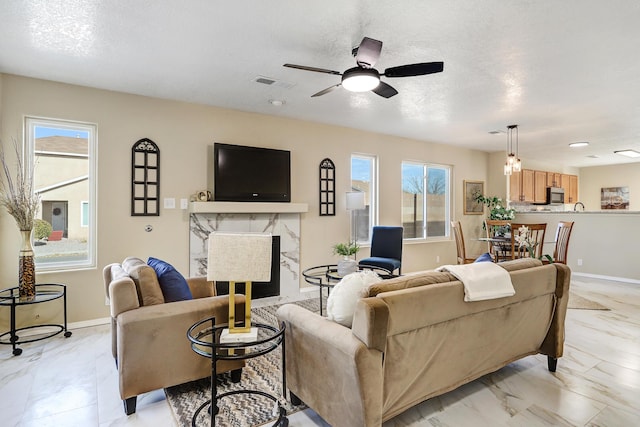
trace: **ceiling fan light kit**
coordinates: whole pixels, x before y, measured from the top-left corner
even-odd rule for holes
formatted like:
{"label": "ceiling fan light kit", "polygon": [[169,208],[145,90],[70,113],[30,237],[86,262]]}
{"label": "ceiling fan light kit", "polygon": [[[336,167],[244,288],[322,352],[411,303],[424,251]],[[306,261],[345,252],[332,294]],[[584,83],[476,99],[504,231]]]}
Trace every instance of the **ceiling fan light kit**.
{"label": "ceiling fan light kit", "polygon": [[374,69],[367,69],[358,67],[354,67],[344,72],[341,83],[344,88],[352,92],[366,92],[374,89],[379,85],[380,81],[379,73]]}
{"label": "ceiling fan light kit", "polygon": [[410,64],[388,68],[381,74],[373,67],[379,58],[382,47],[382,42],[364,36],[360,45],[352,50],[352,54],[355,56],[357,67],[351,68],[342,73],[337,71],[314,67],[285,63],[285,67],[309,71],[342,76],[341,82],[320,91],[310,96],[315,97],[325,95],[342,85],[346,90],[354,92],[362,92],[371,91],[384,98],[390,98],[398,93],[396,89],[381,80],[381,76],[392,78],[401,77],[410,77],[443,72],[443,62],[434,62]]}

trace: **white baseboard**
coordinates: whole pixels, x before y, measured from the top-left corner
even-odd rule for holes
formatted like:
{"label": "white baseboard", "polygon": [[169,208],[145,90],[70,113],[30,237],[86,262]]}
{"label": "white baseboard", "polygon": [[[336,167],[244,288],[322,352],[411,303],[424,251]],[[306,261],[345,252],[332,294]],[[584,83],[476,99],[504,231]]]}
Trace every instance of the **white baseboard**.
{"label": "white baseboard", "polygon": [[640,280],[621,277],[610,276],[585,273],[572,272],[572,276],[576,276],[583,277],[598,279],[614,281],[635,284],[640,284]]}
{"label": "white baseboard", "polygon": [[109,317],[105,317],[107,318],[102,318],[94,319],[83,321],[68,323],[68,329],[78,329],[83,328],[103,325],[112,323]]}

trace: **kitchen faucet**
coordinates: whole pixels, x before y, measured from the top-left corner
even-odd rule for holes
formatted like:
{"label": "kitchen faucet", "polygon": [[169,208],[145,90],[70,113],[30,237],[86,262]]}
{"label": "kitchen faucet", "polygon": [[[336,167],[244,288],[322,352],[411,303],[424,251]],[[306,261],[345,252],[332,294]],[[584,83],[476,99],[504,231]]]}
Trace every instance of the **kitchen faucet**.
{"label": "kitchen faucet", "polygon": [[585,211],[585,207],[583,203],[581,202],[576,202],[573,209],[576,213],[577,211],[577,206],[580,205],[582,206],[582,210],[583,212]]}

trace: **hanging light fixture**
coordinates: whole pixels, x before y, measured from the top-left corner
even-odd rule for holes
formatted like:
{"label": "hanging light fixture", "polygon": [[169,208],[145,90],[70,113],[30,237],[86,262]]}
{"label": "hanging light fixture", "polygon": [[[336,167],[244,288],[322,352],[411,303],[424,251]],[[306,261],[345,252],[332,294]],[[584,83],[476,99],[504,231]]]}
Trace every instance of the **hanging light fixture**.
{"label": "hanging light fixture", "polygon": [[[507,138],[506,157],[506,161],[504,167],[504,175],[510,175],[514,172],[521,172],[521,162],[518,151],[519,147],[518,129],[518,125],[507,125]],[[515,135],[515,145],[514,142],[514,133]],[[514,151],[514,145],[515,147],[515,154]]]}

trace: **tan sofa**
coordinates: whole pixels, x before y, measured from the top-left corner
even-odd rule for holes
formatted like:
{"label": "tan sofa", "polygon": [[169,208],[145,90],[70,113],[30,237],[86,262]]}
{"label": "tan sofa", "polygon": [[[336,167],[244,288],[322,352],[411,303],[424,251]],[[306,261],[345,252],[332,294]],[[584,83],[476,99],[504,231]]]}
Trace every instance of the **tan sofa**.
{"label": "tan sofa", "polygon": [[528,355],[540,353],[548,356],[549,370],[555,371],[557,360],[563,354],[564,324],[569,290],[570,270],[565,264],[542,265],[537,259],[521,259],[500,264],[508,270],[516,293],[510,297],[474,302],[464,302],[463,284],[447,272],[421,272],[377,283],[367,288],[368,296],[357,301],[352,330],[293,304],[285,305],[277,310],[278,320],[286,322],[286,361],[287,383],[293,402],[303,401],[334,427],[376,426],[421,402],[449,391]]}
{"label": "tan sofa", "polygon": [[[228,296],[215,296],[214,286],[203,277],[186,279],[193,297],[189,300],[165,303],[155,271],[139,258],[127,258],[122,264],[116,263],[105,266],[103,272],[106,293],[110,301],[112,332],[112,350],[118,369],[120,395],[127,415],[135,412],[137,395],[154,390],[184,383],[211,376],[211,361],[193,352],[187,337],[187,331],[194,323],[212,316],[216,316],[216,323],[226,323],[228,319]],[[232,370],[232,381],[240,381],[242,361],[219,361],[216,369],[220,373]],[[244,296],[238,295],[236,310],[244,311]]]}

